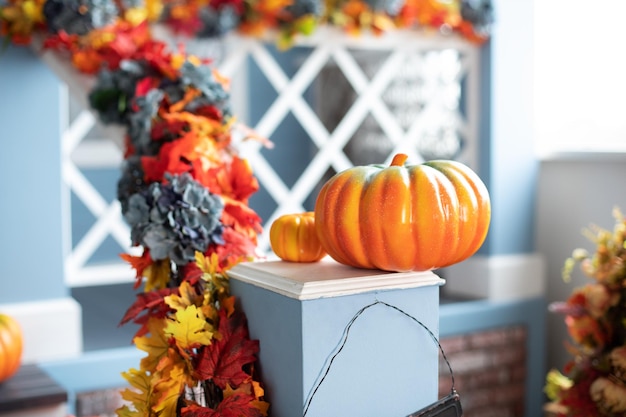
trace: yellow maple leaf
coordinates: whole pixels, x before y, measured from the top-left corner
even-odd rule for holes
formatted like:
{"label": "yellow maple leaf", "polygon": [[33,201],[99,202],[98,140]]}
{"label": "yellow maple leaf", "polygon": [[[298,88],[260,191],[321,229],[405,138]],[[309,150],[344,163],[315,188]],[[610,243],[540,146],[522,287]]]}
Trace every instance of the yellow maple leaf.
{"label": "yellow maple leaf", "polygon": [[148,414],[134,410],[133,410],[127,405],[125,405],[115,410],[117,416],[120,417],[145,417],[150,414]]}
{"label": "yellow maple leaf", "polygon": [[168,349],[170,348],[167,337],[164,330],[165,326],[165,321],[162,319],[150,317],[147,324],[149,335],[134,338],[133,341],[137,348],[149,354],[141,360],[141,370],[151,371],[157,368],[159,361],[164,357],[168,355]]}
{"label": "yellow maple leaf", "polygon": [[204,274],[213,275],[217,272],[219,265],[219,258],[217,253],[212,253],[210,257],[206,257],[202,252],[196,251],[195,254],[195,260],[198,267]]}
{"label": "yellow maple leaf", "polygon": [[213,336],[213,329],[206,320],[203,313],[195,305],[191,305],[183,309],[179,310],[167,320],[167,324],[164,330],[165,334],[170,335],[175,339],[177,345],[180,349],[185,350],[201,345],[209,345]]}
{"label": "yellow maple leaf", "polygon": [[188,307],[192,305],[198,306],[202,305],[204,299],[204,295],[198,295],[194,287],[186,281],[183,281],[179,287],[179,295],[173,294],[164,298],[165,303],[171,308],[177,310],[183,310]]}
{"label": "yellow maple leaf", "polygon": [[135,410],[126,405],[115,411],[119,417],[149,417],[153,415],[150,404],[151,403],[152,389],[151,378],[146,371],[133,369],[132,368],[127,372],[122,372],[122,376],[131,386],[121,392],[122,399],[131,403]]}
{"label": "yellow maple leaf", "polygon": [[155,374],[156,378],[152,381],[155,389],[155,397],[158,397],[152,409],[155,412],[161,417],[177,417],[176,411],[178,400],[185,386],[185,381],[187,377],[184,363],[179,363],[174,366],[168,368],[169,372]]}
{"label": "yellow maple leaf", "polygon": [[229,282],[228,277],[224,272],[220,266],[220,260],[217,253],[212,253],[210,257],[206,257],[200,252],[196,252],[195,257],[196,264],[203,273],[202,278],[207,284],[207,291],[211,296],[210,302],[212,302],[216,299],[221,299],[228,296],[229,292]]}
{"label": "yellow maple leaf", "polygon": [[145,289],[145,293],[153,290],[158,290],[166,287],[168,283],[170,278],[171,268],[169,259],[162,260],[156,261],[147,267],[146,267],[144,271],[144,275],[146,278]]}

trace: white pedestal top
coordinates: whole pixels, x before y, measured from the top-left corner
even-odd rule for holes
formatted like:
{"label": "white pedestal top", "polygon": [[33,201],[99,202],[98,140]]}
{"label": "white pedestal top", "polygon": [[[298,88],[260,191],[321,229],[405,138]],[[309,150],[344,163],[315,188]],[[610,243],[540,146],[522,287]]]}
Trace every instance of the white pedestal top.
{"label": "white pedestal top", "polygon": [[441,286],[446,282],[431,271],[419,272],[393,272],[355,268],[338,263],[329,256],[318,262],[310,263],[296,263],[281,261],[265,261],[240,263],[233,268],[228,273],[230,277],[295,299],[304,300],[362,293],[371,291],[422,287],[423,286]]}

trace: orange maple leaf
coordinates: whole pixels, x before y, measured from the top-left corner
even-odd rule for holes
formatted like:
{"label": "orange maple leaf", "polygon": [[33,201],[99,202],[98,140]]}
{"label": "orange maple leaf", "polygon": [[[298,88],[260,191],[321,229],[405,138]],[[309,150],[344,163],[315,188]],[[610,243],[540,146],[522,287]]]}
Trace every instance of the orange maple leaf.
{"label": "orange maple leaf", "polygon": [[212,141],[198,136],[191,131],[177,140],[165,144],[161,147],[158,155],[153,157],[145,156],[141,158],[145,179],[148,182],[162,181],[166,172],[175,175],[190,171],[192,167],[190,162],[198,159],[202,159],[208,161],[216,154],[215,147]]}
{"label": "orange maple leaf", "polygon": [[207,186],[211,191],[224,197],[228,197],[246,203],[248,198],[259,189],[259,184],[248,161],[235,155],[231,158],[230,163],[225,163],[211,170],[199,174],[199,181]]}
{"label": "orange maple leaf", "polygon": [[153,261],[151,258],[148,250],[145,250],[141,256],[135,256],[125,253],[119,255],[124,261],[128,262],[131,266],[136,272],[136,280],[134,285],[134,289],[137,289],[141,285],[143,278],[145,270],[152,265]]}
{"label": "orange maple leaf", "polygon": [[253,209],[243,202],[227,198],[223,198],[225,203],[224,210],[222,214],[222,223],[227,226],[231,226],[236,231],[245,235],[252,239],[256,239],[256,234],[262,230],[261,221],[260,217]]}

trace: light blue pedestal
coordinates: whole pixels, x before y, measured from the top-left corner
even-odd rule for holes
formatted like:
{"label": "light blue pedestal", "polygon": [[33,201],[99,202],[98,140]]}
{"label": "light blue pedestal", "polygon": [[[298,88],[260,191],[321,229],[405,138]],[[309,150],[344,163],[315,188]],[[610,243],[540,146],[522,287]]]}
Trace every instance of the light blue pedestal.
{"label": "light blue pedestal", "polygon": [[[439,329],[439,286],[445,282],[431,272],[397,273],[349,268],[327,258],[318,263],[302,264],[277,261],[239,264],[230,271],[232,293],[237,296],[248,319],[251,338],[260,340],[259,369],[270,406],[270,417],[298,417],[303,415],[305,404],[322,377],[331,357],[338,350],[347,326],[356,313],[364,307],[378,301],[390,304],[419,320],[437,336]],[[400,312],[378,303],[364,311],[351,327],[345,345],[333,362],[328,373],[311,401],[306,417],[354,416],[363,417],[403,417],[436,400],[438,381],[438,348],[430,335],[414,321]]]}

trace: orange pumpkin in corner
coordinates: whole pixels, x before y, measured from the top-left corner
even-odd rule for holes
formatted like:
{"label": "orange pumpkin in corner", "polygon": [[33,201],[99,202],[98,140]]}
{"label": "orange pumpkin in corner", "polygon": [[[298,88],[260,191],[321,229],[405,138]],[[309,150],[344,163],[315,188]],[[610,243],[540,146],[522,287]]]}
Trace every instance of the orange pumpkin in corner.
{"label": "orange pumpkin in corner", "polygon": [[487,235],[491,214],[490,198],[486,186],[470,168],[458,162],[447,160],[428,161],[417,165],[405,165],[406,155],[397,153],[390,166],[373,165],[352,167],[335,175],[324,184],[318,195],[315,208],[315,222],[319,238],[324,248],[332,258],[341,263],[355,267],[391,271],[424,271],[448,266],[462,261],[474,254],[481,246]]}
{"label": "orange pumpkin in corner", "polygon": [[12,317],[8,315],[0,313],[0,382],[8,379],[14,375],[20,368],[23,348],[23,334],[19,323]]}
{"label": "orange pumpkin in corner", "polygon": [[320,243],[315,227],[315,220],[313,211],[304,213],[290,214],[282,215],[273,222],[270,228],[270,245],[275,254],[284,261],[308,263],[321,260],[326,254]]}

